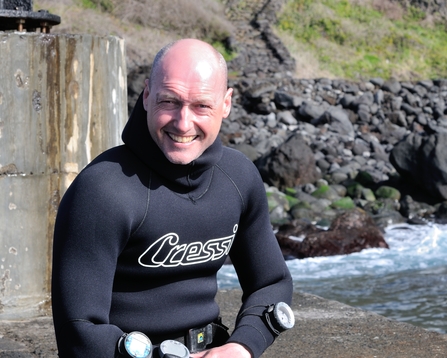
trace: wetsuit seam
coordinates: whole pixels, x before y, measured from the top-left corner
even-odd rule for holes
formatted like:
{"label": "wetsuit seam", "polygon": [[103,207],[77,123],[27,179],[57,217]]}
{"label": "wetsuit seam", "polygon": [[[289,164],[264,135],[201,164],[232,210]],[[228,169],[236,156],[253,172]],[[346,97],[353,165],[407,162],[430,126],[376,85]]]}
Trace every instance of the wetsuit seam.
{"label": "wetsuit seam", "polygon": [[146,202],[146,206],[144,214],[142,219],[138,225],[134,232],[131,233],[131,237],[132,236],[138,232],[138,231],[143,225],[147,217],[149,211],[149,207],[151,191],[152,172],[149,173],[148,185]]}
{"label": "wetsuit seam", "polygon": [[[204,190],[199,196],[195,197],[188,195],[189,198],[194,202],[202,198],[208,191],[211,185],[214,175],[214,166],[213,166],[208,170],[212,170],[211,171],[210,177],[206,186]],[[190,173],[188,176],[188,182],[191,187],[190,178]]]}
{"label": "wetsuit seam", "polygon": [[223,174],[228,178],[235,188],[241,200],[242,204],[243,211],[245,214],[246,209],[246,205],[243,197],[241,191],[240,191],[238,186],[228,173],[221,167],[217,164],[215,166],[220,169]]}

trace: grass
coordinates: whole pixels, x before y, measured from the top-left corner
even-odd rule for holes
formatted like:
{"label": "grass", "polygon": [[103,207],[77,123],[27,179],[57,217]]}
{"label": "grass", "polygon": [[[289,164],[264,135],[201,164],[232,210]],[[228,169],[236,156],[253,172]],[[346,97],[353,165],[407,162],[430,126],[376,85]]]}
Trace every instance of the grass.
{"label": "grass", "polygon": [[[447,77],[447,45],[447,33],[445,25],[441,22],[428,22],[428,16],[421,10],[411,6],[405,9],[394,2],[388,1],[321,0],[317,1],[303,0],[289,0],[278,17],[277,32],[281,38],[292,38],[305,53],[311,53],[317,62],[316,66],[329,77],[360,80],[376,77],[388,78],[393,77],[403,80],[411,80]],[[292,51],[295,57],[299,58],[301,54]]]}

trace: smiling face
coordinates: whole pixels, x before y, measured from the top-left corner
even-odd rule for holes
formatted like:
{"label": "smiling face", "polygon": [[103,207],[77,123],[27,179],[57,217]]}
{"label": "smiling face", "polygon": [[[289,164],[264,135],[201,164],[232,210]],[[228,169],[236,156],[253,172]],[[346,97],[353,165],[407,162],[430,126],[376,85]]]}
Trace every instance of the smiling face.
{"label": "smiling face", "polygon": [[147,114],[147,122],[149,131],[152,137],[169,161],[176,164],[189,164],[200,156],[215,140],[220,130],[222,120],[230,114],[232,89],[226,90],[226,78],[224,69],[219,65],[219,61],[212,47],[207,44],[197,40],[181,40],[172,46],[165,55],[158,66],[157,70],[153,72],[151,81],[147,80],[143,98],[143,104]]}

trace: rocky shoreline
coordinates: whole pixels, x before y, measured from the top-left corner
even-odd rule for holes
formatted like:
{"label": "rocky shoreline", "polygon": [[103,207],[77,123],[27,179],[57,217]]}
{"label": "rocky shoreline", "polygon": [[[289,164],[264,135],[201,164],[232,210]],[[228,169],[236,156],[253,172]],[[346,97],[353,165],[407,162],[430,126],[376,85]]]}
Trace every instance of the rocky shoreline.
{"label": "rocky shoreline", "polygon": [[[276,14],[285,0],[248,1],[242,11],[236,0],[226,0],[226,14],[236,27],[235,36],[227,41],[239,55],[229,63],[229,86],[234,88],[233,107],[229,118],[223,122],[221,136],[223,143],[243,152],[256,164],[266,185],[272,223],[278,231],[277,236],[286,257],[304,257],[356,252],[368,247],[387,247],[382,234],[373,229],[397,223],[425,224],[429,221],[446,221],[447,215],[447,148],[447,79],[406,82],[376,78],[356,83],[337,79],[299,79],[292,77],[295,61],[270,26],[276,19]],[[142,83],[141,76],[149,70],[140,68],[131,71],[129,79],[129,99],[134,99],[138,92],[133,86]],[[353,235],[353,227],[358,231]]]}
{"label": "rocky shoreline", "polygon": [[229,5],[230,18],[240,29],[238,37],[231,43],[242,52],[229,65],[229,71],[238,75],[229,79],[229,86],[234,87],[233,107],[230,117],[222,124],[221,137],[224,144],[244,152],[257,166],[265,183],[270,207],[271,221],[277,230],[277,237],[286,258],[299,258],[353,253],[371,247],[388,247],[379,228],[398,223],[425,224],[429,221],[446,221],[447,197],[447,139],[447,83],[445,79],[408,82],[375,78],[360,82],[330,79],[297,79],[292,76],[295,63],[286,49],[270,28],[283,1],[275,0],[265,2],[247,23],[235,14]]}

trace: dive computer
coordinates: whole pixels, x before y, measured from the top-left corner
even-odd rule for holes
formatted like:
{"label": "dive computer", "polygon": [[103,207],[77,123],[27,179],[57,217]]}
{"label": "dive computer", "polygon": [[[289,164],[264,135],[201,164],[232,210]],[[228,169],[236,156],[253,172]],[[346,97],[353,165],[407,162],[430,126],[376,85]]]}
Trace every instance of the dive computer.
{"label": "dive computer", "polygon": [[295,323],[295,319],[294,314],[289,305],[284,302],[278,302],[280,303],[273,304],[267,307],[267,308],[264,312],[264,316],[267,323],[272,331],[277,335],[284,331],[292,328]]}
{"label": "dive computer", "polygon": [[173,340],[164,340],[160,345],[158,349],[159,349],[159,354],[160,358],[167,357],[184,358],[188,358],[190,357],[190,353],[187,347],[181,343],[177,341]]}
{"label": "dive computer", "polygon": [[118,350],[120,354],[130,357],[135,358],[152,358],[152,344],[149,338],[144,334],[140,332],[135,331],[130,333],[126,333],[121,336],[118,342]]}

